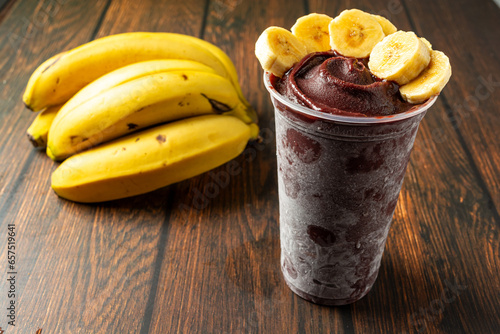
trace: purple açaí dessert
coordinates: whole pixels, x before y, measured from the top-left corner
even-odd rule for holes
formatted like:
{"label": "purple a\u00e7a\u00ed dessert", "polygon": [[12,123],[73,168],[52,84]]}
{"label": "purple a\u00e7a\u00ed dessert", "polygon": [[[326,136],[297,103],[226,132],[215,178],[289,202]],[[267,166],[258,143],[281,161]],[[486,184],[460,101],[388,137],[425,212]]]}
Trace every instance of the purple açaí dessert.
{"label": "purple a\u00e7a\u00ed dessert", "polygon": [[269,27],[260,36],[256,43],[256,55],[265,71],[264,80],[275,108],[280,221],[281,267],[285,281],[296,294],[315,303],[329,305],[344,305],[358,300],[367,294],[377,278],[385,244],[411,152],[420,122],[451,75],[449,60],[442,52],[432,50],[430,43],[411,32],[400,31],[385,18],[354,9],[343,11],[334,19],[322,14],[310,14],[298,19],[291,32],[279,27]]}
{"label": "purple a\u00e7a\u00ed dessert", "polygon": [[415,106],[404,101],[399,93],[399,87],[396,83],[380,79],[372,75],[367,66],[367,59],[360,59],[345,57],[334,51],[312,53],[305,57],[281,78],[272,78],[274,88],[282,95],[294,102],[309,108],[326,113],[348,116],[360,117],[367,116],[386,116],[407,111]]}
{"label": "purple a\u00e7a\u00ed dessert", "polygon": [[[362,60],[343,57],[331,52],[310,55],[279,79],[270,75],[270,90],[300,105],[331,115],[330,119],[302,113],[294,107],[273,98],[276,110],[276,136],[277,140],[280,210],[281,265],[286,282],[294,292],[306,299],[320,304],[339,305],[351,303],[363,297],[375,282],[390,225],[419,123],[425,113],[425,109],[402,101],[396,84],[371,77]],[[388,122],[383,119],[392,120],[387,115],[401,115],[411,113],[412,108],[417,109],[414,116]],[[372,122],[362,123],[352,122],[355,117]],[[349,121],[343,122],[342,117]]]}

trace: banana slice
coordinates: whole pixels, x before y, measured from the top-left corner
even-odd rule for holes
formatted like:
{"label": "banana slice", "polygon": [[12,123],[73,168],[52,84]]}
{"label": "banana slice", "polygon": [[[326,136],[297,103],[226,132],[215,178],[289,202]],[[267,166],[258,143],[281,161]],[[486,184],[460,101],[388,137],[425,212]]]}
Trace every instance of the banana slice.
{"label": "banana slice", "polygon": [[380,78],[388,80],[394,81],[400,85],[403,85],[415,78],[426,68],[430,60],[430,51],[427,45],[423,42],[412,32],[399,31],[387,36],[379,43],[372,50],[368,64],[369,68],[373,74]]}
{"label": "banana slice", "polygon": [[428,40],[423,37],[420,37],[420,40],[430,49],[428,50],[432,50],[432,45]]}
{"label": "banana slice", "polygon": [[417,104],[425,101],[432,96],[440,93],[450,79],[452,72],[449,59],[443,52],[432,50],[429,64],[418,77],[414,79],[407,84],[400,87],[400,92],[404,100],[410,103]]}
{"label": "banana slice", "polygon": [[324,14],[311,13],[311,14],[300,17],[292,27],[291,32],[306,45],[308,53],[324,51],[330,50],[329,24],[334,19],[329,16]]}
{"label": "banana slice", "polygon": [[396,32],[398,30],[397,29],[389,20],[382,16],[373,14],[372,15],[377,21],[381,26],[383,31],[386,36]]}
{"label": "banana slice", "polygon": [[385,37],[382,27],[372,15],[357,9],[345,10],[339,14],[336,18],[332,20],[329,26],[330,40],[330,44],[332,49],[347,57],[364,58],[369,56],[374,46]]}
{"label": "banana slice", "polygon": [[255,45],[255,53],[263,69],[270,72],[279,77],[280,77],[289,69],[307,55],[307,49],[304,43],[289,31],[280,27],[271,26],[262,32]]}

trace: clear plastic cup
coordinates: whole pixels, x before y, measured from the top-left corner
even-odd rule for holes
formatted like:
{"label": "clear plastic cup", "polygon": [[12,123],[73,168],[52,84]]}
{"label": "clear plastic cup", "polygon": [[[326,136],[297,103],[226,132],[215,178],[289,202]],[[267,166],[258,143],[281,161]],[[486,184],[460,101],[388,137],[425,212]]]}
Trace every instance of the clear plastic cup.
{"label": "clear plastic cup", "polygon": [[400,114],[377,117],[352,117],[323,113],[294,103],[278,93],[271,84],[269,74],[264,73],[264,82],[271,96],[275,111],[279,197],[281,260],[281,267],[284,278],[291,290],[304,299],[318,304],[331,305],[342,305],[355,302],[367,294],[376,280],[388,233],[403,181],[407,165],[420,122],[437,97]]}

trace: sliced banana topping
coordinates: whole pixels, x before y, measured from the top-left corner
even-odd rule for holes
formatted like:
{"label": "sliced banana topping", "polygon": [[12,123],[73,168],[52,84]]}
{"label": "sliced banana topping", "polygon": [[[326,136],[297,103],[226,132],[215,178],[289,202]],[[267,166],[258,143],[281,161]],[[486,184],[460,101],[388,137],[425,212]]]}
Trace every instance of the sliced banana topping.
{"label": "sliced banana topping", "polygon": [[382,16],[373,14],[372,15],[377,21],[381,26],[383,31],[386,36],[396,32],[398,30],[397,29],[389,20]]}
{"label": "sliced banana topping", "polygon": [[334,19],[327,15],[323,14],[311,13],[311,14],[300,17],[292,27],[291,32],[306,45],[308,53],[324,51],[330,50],[330,45],[329,24]]}
{"label": "sliced banana topping", "polygon": [[430,59],[430,51],[427,45],[423,42],[412,32],[399,31],[387,36],[379,43],[374,47],[370,55],[368,65],[373,74],[380,78],[393,81],[401,85],[405,84],[416,78],[429,63]]}
{"label": "sliced banana topping", "polygon": [[307,49],[304,43],[289,31],[280,27],[271,26],[264,31],[257,40],[255,47],[255,53],[263,69],[270,72],[279,77],[280,77],[289,69],[307,55]]}
{"label": "sliced banana topping", "polygon": [[343,11],[333,19],[329,15],[313,13],[300,17],[292,27],[291,31],[278,27],[268,27],[257,40],[255,53],[261,64],[263,69],[280,77],[309,53],[333,50],[344,56],[354,58],[365,58],[369,57],[368,66],[372,74],[382,79],[396,82],[400,87],[400,93],[405,100],[410,103],[421,103],[442,90],[451,76],[451,68],[449,60],[442,52],[432,50],[432,44],[426,39],[418,36],[413,32],[398,31],[396,26],[383,16],[372,14],[356,9],[351,9]]}
{"label": "sliced banana topping", "polygon": [[452,72],[449,59],[443,52],[432,50],[429,65],[424,69],[421,74],[407,84],[400,87],[400,92],[402,96],[407,102],[415,104],[424,102],[429,98],[440,93],[451,77]]}
{"label": "sliced banana topping", "polygon": [[372,15],[357,9],[345,10],[339,14],[336,18],[332,20],[329,26],[330,40],[330,44],[332,49],[347,57],[362,58],[368,57],[375,45],[383,39],[385,35],[382,27],[376,19]]}
{"label": "sliced banana topping", "polygon": [[430,49],[428,50],[432,50],[432,45],[428,40],[423,37],[420,37],[420,40]]}

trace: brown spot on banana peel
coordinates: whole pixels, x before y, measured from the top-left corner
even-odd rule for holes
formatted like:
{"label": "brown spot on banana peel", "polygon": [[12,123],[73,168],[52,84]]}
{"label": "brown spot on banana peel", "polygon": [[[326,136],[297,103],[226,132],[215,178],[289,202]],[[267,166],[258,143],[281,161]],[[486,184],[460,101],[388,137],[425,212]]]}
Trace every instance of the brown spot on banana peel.
{"label": "brown spot on banana peel", "polygon": [[182,74],[182,78],[185,80],[188,80],[188,76],[186,74]]}
{"label": "brown spot on banana peel", "polygon": [[[72,144],[74,144],[76,140],[77,141],[79,142],[77,143],[82,143],[89,140],[89,138],[85,137],[81,137],[77,135],[72,135],[74,136],[70,136],[69,138]],[[79,139],[81,140],[78,140]]]}
{"label": "brown spot on banana peel", "polygon": [[133,130],[139,127],[139,125],[134,123],[129,123],[127,124],[128,130]]}
{"label": "brown spot on banana peel", "polygon": [[159,134],[156,138],[157,141],[161,144],[165,142],[166,140],[166,136],[161,134]]}
{"label": "brown spot on banana peel", "polygon": [[216,114],[222,114],[226,112],[228,112],[232,110],[232,108],[225,104],[216,100],[212,99],[211,99],[204,94],[202,93],[201,95],[208,100]]}
{"label": "brown spot on banana peel", "polygon": [[[63,54],[59,55],[52,63],[50,63],[41,73],[47,72],[46,71],[55,64],[62,58]],[[59,78],[58,79],[59,81]]]}
{"label": "brown spot on banana peel", "polygon": [[189,106],[190,104],[189,102],[181,101],[178,103],[179,108],[180,107]]}

